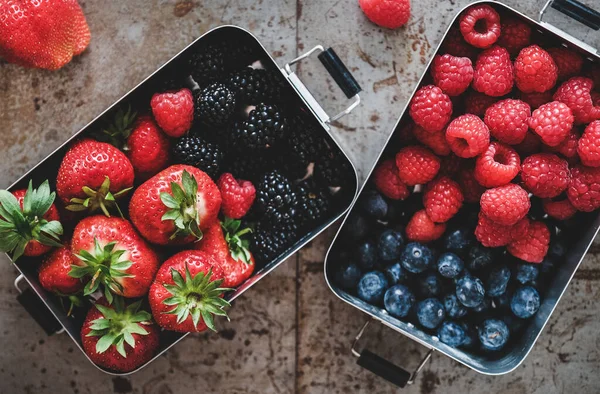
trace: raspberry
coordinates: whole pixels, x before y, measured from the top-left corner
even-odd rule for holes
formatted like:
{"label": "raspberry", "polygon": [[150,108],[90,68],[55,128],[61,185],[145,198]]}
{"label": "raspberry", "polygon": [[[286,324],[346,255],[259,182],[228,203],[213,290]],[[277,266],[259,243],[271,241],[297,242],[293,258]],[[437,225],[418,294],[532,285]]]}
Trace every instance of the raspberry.
{"label": "raspberry", "polygon": [[251,182],[244,180],[236,180],[232,174],[228,173],[223,173],[218,181],[218,187],[221,194],[222,200],[221,210],[225,216],[234,219],[239,219],[246,215],[253,203],[256,195],[256,191],[254,186]]}
{"label": "raspberry", "polygon": [[563,83],[558,89],[554,95],[554,99],[566,104],[571,110],[575,119],[575,123],[580,124],[590,123],[595,120],[600,120],[600,105],[594,105],[591,94],[594,85],[592,80],[584,77],[574,77]]}
{"label": "raspberry", "polygon": [[444,131],[441,131],[433,133],[428,132],[418,125],[414,125],[412,130],[414,135],[418,141],[430,148],[434,153],[441,156],[445,156],[450,154],[451,152],[450,146],[447,143]]}
{"label": "raspberry", "polygon": [[410,220],[406,227],[406,234],[408,239],[412,241],[423,242],[428,242],[433,241],[441,237],[445,231],[446,227],[446,223],[435,223],[428,217],[425,210],[421,210],[416,212]]}
{"label": "raspberry", "polygon": [[558,101],[554,101],[541,106],[533,112],[532,116],[529,120],[529,125],[533,130],[541,139],[543,143],[551,147],[556,146],[563,142],[569,134],[573,126],[574,117],[571,111],[567,105]]}
{"label": "raspberry", "polygon": [[523,141],[529,128],[528,124],[528,120],[531,115],[531,110],[528,104],[519,100],[508,99],[497,102],[486,110],[484,120],[490,131],[491,135],[500,141],[506,144],[513,145],[518,144]]}
{"label": "raspberry", "polygon": [[439,175],[452,177],[454,175],[460,170],[462,159],[453,154],[449,154],[441,159],[441,164],[440,168]]}
{"label": "raspberry", "polygon": [[527,93],[534,92],[544,92],[553,88],[556,83],[558,75],[558,69],[553,59],[548,52],[536,45],[532,45],[521,50],[514,64],[515,81],[518,89],[523,92]]}
{"label": "raspberry", "polygon": [[189,130],[192,124],[194,113],[194,102],[192,94],[190,90],[185,88],[178,91],[172,91],[158,94],[154,94],[151,100],[151,106],[154,117],[157,123],[166,134],[172,137],[181,137]]}
{"label": "raspberry", "polygon": [[495,46],[482,52],[479,56],[476,62],[474,74],[473,85],[474,89],[489,96],[497,97],[507,95],[512,89],[514,84],[513,67],[508,51],[501,47]]}
{"label": "raspberry", "polygon": [[412,186],[419,184],[425,184],[435,178],[440,168],[440,159],[427,149],[420,146],[410,146],[402,149],[397,153],[395,159],[396,165],[399,170],[400,179],[407,185]]}
{"label": "raspberry", "polygon": [[466,57],[455,57],[446,53],[445,55],[435,57],[431,66],[431,72],[435,85],[442,89],[444,93],[450,96],[456,96],[461,94],[467,90],[470,85],[473,78],[473,66],[471,60]]}
{"label": "raspberry", "polygon": [[450,99],[439,87],[432,85],[428,85],[418,90],[412,100],[410,106],[410,115],[416,124],[422,127],[426,130],[433,133],[443,130],[450,119],[452,114],[452,104]]}
{"label": "raspberry", "polygon": [[558,69],[558,80],[565,80],[569,78],[580,74],[583,66],[583,58],[577,53],[563,47],[558,47],[554,48],[549,48],[547,51],[552,57]]}
{"label": "raspberry", "polygon": [[532,221],[529,225],[526,234],[522,237],[516,239],[507,246],[507,251],[513,256],[530,263],[541,263],[546,255],[549,247],[550,239],[550,232],[545,223],[538,221]]}
{"label": "raspberry", "polygon": [[552,151],[559,153],[566,158],[570,162],[577,159],[577,154],[578,142],[580,137],[575,128],[573,128],[563,142],[555,147],[548,148]]}
{"label": "raspberry", "polygon": [[507,145],[497,142],[492,142],[488,147],[481,155],[477,157],[475,165],[474,176],[478,183],[487,188],[496,187],[508,184],[519,174],[521,162],[518,153],[512,148]]}
{"label": "raspberry", "polygon": [[519,19],[513,18],[507,18],[502,21],[501,28],[501,34],[497,43],[501,46],[507,49],[511,56],[516,56],[522,49],[530,44],[531,40],[531,29],[529,25]]}
{"label": "raspberry", "polygon": [[568,163],[563,159],[554,154],[548,153],[540,153],[529,156],[525,159],[522,166],[521,177],[524,187],[534,195],[541,198],[551,198],[557,196],[566,190],[570,177],[569,172]]}
{"label": "raspberry", "polygon": [[521,100],[529,104],[532,109],[537,109],[542,105],[553,101],[553,95],[552,91],[547,91],[545,92],[536,92],[526,93],[520,92],[519,96]]}
{"label": "raspberry", "polygon": [[524,140],[519,144],[514,146],[515,150],[522,156],[527,156],[537,152],[540,150],[542,144],[540,138],[535,134],[531,132],[527,132]]}
{"label": "raspberry", "polygon": [[364,13],[370,21],[381,27],[392,29],[395,29],[404,25],[407,23],[410,17],[410,0],[359,0],[359,4]]}
{"label": "raspberry", "polygon": [[528,193],[521,186],[514,184],[510,184],[499,187],[486,190],[481,197],[481,212],[489,219],[499,224],[510,226],[515,224],[524,217],[528,213],[531,206]]}
{"label": "raspberry", "polygon": [[373,175],[374,179],[374,183],[378,191],[390,199],[398,200],[402,200],[408,197],[410,193],[407,187],[400,179],[394,159],[390,159],[381,163],[375,170]]}
{"label": "raspberry", "polygon": [[423,204],[428,217],[434,222],[439,223],[443,223],[448,221],[458,212],[462,205],[464,198],[460,186],[454,181],[447,177],[441,177],[428,184],[423,196]]}
{"label": "raspberry", "polygon": [[571,168],[571,176],[567,190],[567,196],[572,205],[579,211],[590,212],[600,208],[600,168],[598,167],[593,168],[580,165],[578,165]]}
{"label": "raspberry", "polygon": [[571,204],[567,197],[563,199],[556,201],[550,199],[546,199],[542,201],[544,211],[551,217],[558,220],[565,220],[571,218],[577,211],[575,207]]}
{"label": "raspberry", "polygon": [[477,115],[475,116],[483,117],[487,109],[492,105],[498,101],[498,99],[473,90],[466,95],[465,102],[465,113],[472,114]]}
{"label": "raspberry", "polygon": [[415,142],[415,136],[413,132],[414,127],[416,127],[414,123],[411,121],[407,121],[408,124],[402,125],[404,126],[399,126],[399,130],[397,131],[398,137],[399,142],[403,145],[409,145]]}
{"label": "raspberry", "polygon": [[526,234],[529,225],[529,221],[526,217],[517,222],[517,224],[510,226],[502,225],[495,222],[486,217],[482,212],[480,212],[477,226],[475,230],[476,239],[485,247],[498,247],[505,246],[512,242],[515,239]]}
{"label": "raspberry", "polygon": [[481,196],[486,189],[482,186],[476,181],[473,169],[465,169],[467,168],[461,170],[458,176],[458,180],[460,185],[463,192],[465,201],[469,203],[479,203]]}
{"label": "raspberry", "polygon": [[496,11],[489,5],[475,5],[466,10],[460,18],[460,30],[465,40],[470,44],[479,48],[488,48],[496,42],[500,36],[501,30],[500,17]]}
{"label": "raspberry", "polygon": [[577,152],[583,165],[590,167],[600,167],[600,121],[594,121],[587,126],[578,143]]}
{"label": "raspberry", "polygon": [[591,94],[592,101],[595,107],[596,106],[600,106],[600,93],[598,92],[592,91]]}
{"label": "raspberry", "polygon": [[477,54],[477,49],[467,43],[464,40],[459,28],[451,28],[442,45],[441,50],[442,53],[446,53],[458,57],[466,57],[472,60],[476,58]]}
{"label": "raspberry", "polygon": [[490,137],[489,130],[483,121],[477,116],[470,114],[466,114],[454,119],[448,126],[446,130],[446,138],[450,147],[455,154],[460,157],[465,158],[475,157],[486,149],[489,144]]}

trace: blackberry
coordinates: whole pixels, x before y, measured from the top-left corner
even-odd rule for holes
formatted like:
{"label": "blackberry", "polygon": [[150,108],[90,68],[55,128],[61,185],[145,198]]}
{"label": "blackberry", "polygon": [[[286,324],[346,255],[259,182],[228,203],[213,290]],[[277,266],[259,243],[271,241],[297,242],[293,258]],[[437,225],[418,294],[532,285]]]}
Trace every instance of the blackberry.
{"label": "blackberry", "polygon": [[254,61],[258,60],[259,57],[257,53],[256,47],[250,44],[241,44],[237,42],[227,42],[225,45],[225,59],[226,63],[225,65],[226,69],[231,70],[240,69],[238,68],[243,67],[250,66]]}
{"label": "blackberry", "polygon": [[339,187],[347,186],[352,183],[353,175],[353,171],[351,165],[345,157],[341,153],[330,150],[315,163],[314,174],[316,180],[323,184],[328,186]]}
{"label": "blackberry", "polygon": [[190,72],[195,82],[199,84],[202,87],[221,78],[224,67],[224,56],[222,50],[210,45],[191,55],[189,62]]}
{"label": "blackberry", "polygon": [[310,177],[309,179],[301,182],[297,185],[298,203],[298,217],[297,221],[300,226],[305,226],[316,222],[325,217],[328,213],[331,207],[328,191],[317,186],[313,180]]}
{"label": "blackberry", "polygon": [[234,94],[224,84],[216,82],[209,85],[197,94],[195,100],[195,110],[197,118],[202,121],[214,126],[224,125],[229,121],[235,110],[236,100]]}
{"label": "blackberry", "polygon": [[207,173],[213,179],[220,175],[222,166],[224,159],[224,154],[218,145],[207,141],[197,136],[184,136],[178,139],[173,149],[173,158],[176,163],[190,165],[198,168]]}
{"label": "blackberry", "polygon": [[293,225],[287,225],[284,227],[271,228],[265,227],[260,222],[253,232],[250,249],[258,264],[267,264],[282,253],[297,240],[297,228]]}
{"label": "blackberry", "polygon": [[273,170],[264,174],[256,186],[257,191],[254,206],[256,215],[261,216],[261,221],[274,227],[283,223],[292,221],[296,215],[298,200],[297,195],[287,177],[286,177],[277,170]]}
{"label": "blackberry", "polygon": [[298,115],[290,119],[290,131],[288,141],[291,150],[298,159],[298,160],[307,165],[312,162],[316,161],[326,150],[326,143],[323,137],[318,135],[318,130],[304,118],[304,116]]}
{"label": "blackberry", "polygon": [[250,104],[256,104],[265,101],[274,101],[279,99],[281,91],[281,82],[277,79],[277,75],[273,72],[263,69],[254,69],[250,67],[246,68],[233,74],[228,81],[228,85],[235,93],[239,101]]}
{"label": "blackberry", "polygon": [[267,149],[277,144],[284,137],[287,130],[287,122],[283,114],[277,106],[261,103],[250,111],[246,120],[235,122],[231,130],[231,143],[238,151],[255,150],[262,150]]}
{"label": "blackberry", "polygon": [[228,157],[225,167],[226,172],[230,172],[237,178],[247,180],[254,182],[260,178],[266,171],[272,167],[269,157],[264,155],[246,154],[233,154],[231,158]]}
{"label": "blackberry", "polygon": [[271,164],[271,167],[279,170],[291,180],[296,180],[303,179],[307,175],[308,169],[308,164],[303,162],[296,156],[292,150],[285,146],[276,150],[277,155],[270,160]]}

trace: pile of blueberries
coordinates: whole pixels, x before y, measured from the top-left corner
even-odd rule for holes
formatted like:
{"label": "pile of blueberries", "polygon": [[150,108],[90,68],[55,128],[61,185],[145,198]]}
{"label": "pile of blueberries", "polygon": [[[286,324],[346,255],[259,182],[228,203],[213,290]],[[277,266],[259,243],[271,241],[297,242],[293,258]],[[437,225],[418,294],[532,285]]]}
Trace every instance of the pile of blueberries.
{"label": "pile of blueberries", "polygon": [[555,227],[549,253],[541,264],[528,264],[511,256],[502,248],[486,248],[474,239],[474,231],[477,221],[477,207],[465,206],[448,225],[447,230],[440,240],[427,244],[407,240],[403,230],[406,223],[413,213],[420,209],[421,194],[415,193],[408,200],[401,202],[387,200],[375,190],[366,190],[345,224],[333,253],[336,264],[335,281],[340,288],[374,306],[384,307],[388,314],[404,321],[415,323],[447,345],[471,350],[496,351],[504,348],[511,337],[515,338],[526,322],[537,313],[548,278],[565,252],[564,244],[560,237],[560,229]]}

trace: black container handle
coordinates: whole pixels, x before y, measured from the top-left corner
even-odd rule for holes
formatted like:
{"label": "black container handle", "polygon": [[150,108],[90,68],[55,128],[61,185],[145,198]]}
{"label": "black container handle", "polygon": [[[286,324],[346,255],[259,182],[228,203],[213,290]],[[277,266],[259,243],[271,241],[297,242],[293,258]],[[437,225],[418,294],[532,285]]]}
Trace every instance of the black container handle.
{"label": "black container handle", "polygon": [[540,19],[542,21],[543,15],[548,7],[549,6],[558,11],[595,30],[600,30],[600,13],[576,0],[549,0],[540,13]]}
{"label": "black container handle", "polygon": [[332,48],[329,48],[319,54],[318,58],[349,100],[350,99],[362,91],[362,89],[356,80]]}
{"label": "black container handle", "polygon": [[25,278],[21,274],[14,282],[16,288],[19,293],[16,298],[17,300],[44,331],[48,336],[60,333],[64,330],[60,323],[40,298],[31,288],[21,289],[20,282]]}
{"label": "black container handle", "polygon": [[360,340],[371,320],[368,320],[363,326],[355,338],[352,347],[352,354],[358,358],[357,364],[400,388],[402,388],[413,383],[418,373],[422,370],[424,366],[431,357],[434,350],[432,347],[419,364],[417,368],[411,373],[376,354],[368,350],[364,349],[360,351],[357,350],[359,340]]}

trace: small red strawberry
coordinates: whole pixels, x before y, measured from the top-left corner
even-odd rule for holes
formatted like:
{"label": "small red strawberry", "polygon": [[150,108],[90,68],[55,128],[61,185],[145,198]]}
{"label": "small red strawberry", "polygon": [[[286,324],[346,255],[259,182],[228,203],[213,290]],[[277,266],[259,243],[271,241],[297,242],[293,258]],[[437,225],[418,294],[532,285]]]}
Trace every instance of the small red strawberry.
{"label": "small red strawberry", "polygon": [[101,209],[105,215],[110,216],[109,209],[113,207],[119,208],[116,201],[127,193],[132,188],[134,179],[134,170],[128,158],[120,151],[110,144],[89,139],[83,139],[73,144],[64,157],[59,168],[56,185],[58,195],[69,211],[86,211],[93,212]]}
{"label": "small red strawberry", "polygon": [[54,292],[61,295],[72,295],[82,290],[84,284],[80,280],[69,275],[72,265],[76,262],[76,258],[72,253],[69,245],[58,248],[46,257],[39,269],[38,274],[39,281],[42,287],[48,291]]}
{"label": "small red strawberry", "polygon": [[221,195],[217,186],[206,173],[194,167],[185,165],[174,165],[162,171],[138,187],[134,193],[130,202],[129,213],[131,220],[142,236],[152,243],[161,245],[190,243],[202,238],[202,231],[207,229],[216,221],[221,205]]}
{"label": "small red strawberry", "polygon": [[51,193],[48,181],[44,181],[37,189],[33,189],[31,180],[27,189],[17,190],[12,194],[6,190],[0,190],[0,251],[12,254],[12,260],[16,261],[20,256],[38,256],[48,252],[53,247],[61,247],[60,237],[63,233],[63,228],[59,220],[59,212],[54,204],[55,192]]}
{"label": "small red strawberry", "polygon": [[374,170],[373,177],[373,181],[377,190],[390,199],[399,200],[404,200],[409,196],[410,192],[406,184],[403,183],[399,176],[399,172],[394,159],[390,159],[383,162]]}
{"label": "small red strawberry", "polygon": [[446,229],[446,223],[435,223],[429,218],[425,210],[420,210],[413,215],[406,227],[406,234],[409,240],[414,241],[427,243],[436,240],[442,236]]}
{"label": "small red strawberry", "polygon": [[161,327],[168,330],[180,332],[203,332],[207,327],[215,331],[213,316],[228,316],[223,309],[231,304],[222,298],[225,291],[230,289],[220,287],[223,281],[224,274],[222,270],[213,258],[205,252],[197,251],[183,251],[173,256],[164,263],[159,270],[153,283],[148,297],[154,318]]}
{"label": "small red strawberry", "polygon": [[217,182],[222,199],[221,210],[226,217],[235,219],[239,219],[246,215],[253,203],[256,196],[256,191],[254,186],[250,181],[242,180],[238,180],[230,173],[223,173]]}
{"label": "small red strawberry", "polygon": [[98,215],[85,218],[77,224],[74,231],[70,248],[77,258],[69,274],[74,278],[90,279],[84,288],[84,295],[88,295],[103,287],[105,297],[111,302],[113,293],[129,298],[141,297],[147,293],[154,276],[158,269],[160,261],[157,255],[135,230],[129,221],[120,218]]}
{"label": "small red strawberry", "polygon": [[151,104],[153,114],[156,121],[163,131],[168,135],[172,137],[182,137],[191,127],[194,114],[194,102],[192,94],[189,89],[185,88],[178,91],[172,91],[156,94],[152,97]]}
{"label": "small red strawberry", "polygon": [[81,340],[84,351],[93,362],[99,366],[118,372],[129,372],[133,371],[147,362],[153,357],[159,345],[159,328],[153,323],[151,314],[140,309],[142,300],[126,305],[122,297],[116,297],[111,306],[103,297],[90,309],[84,321],[81,331]]}

